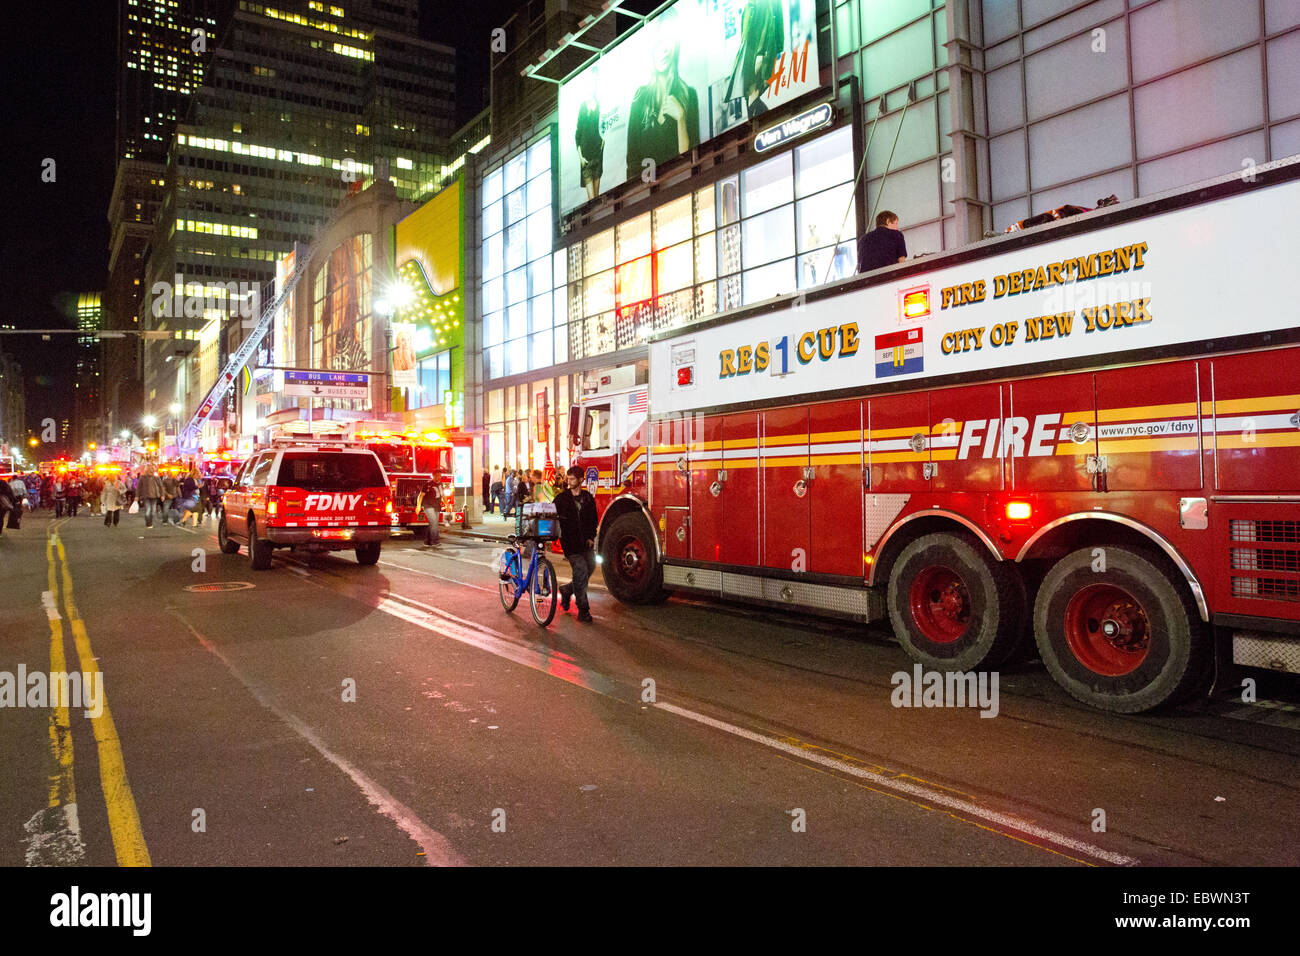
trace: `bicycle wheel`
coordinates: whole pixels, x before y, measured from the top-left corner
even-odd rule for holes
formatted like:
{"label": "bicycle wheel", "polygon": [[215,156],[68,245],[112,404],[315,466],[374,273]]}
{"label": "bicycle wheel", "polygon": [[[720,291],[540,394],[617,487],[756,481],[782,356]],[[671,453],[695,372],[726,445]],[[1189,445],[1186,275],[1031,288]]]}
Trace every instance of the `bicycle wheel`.
{"label": "bicycle wheel", "polygon": [[509,579],[499,580],[499,592],[502,605],[507,612],[512,612],[517,605],[520,597],[522,580],[520,568],[520,558],[517,551],[508,551],[504,558],[505,566],[510,575]]}
{"label": "bicycle wheel", "polygon": [[558,587],[553,567],[545,557],[538,555],[535,578],[529,590],[530,606],[533,618],[539,626],[545,627],[549,625],[555,616],[558,599]]}

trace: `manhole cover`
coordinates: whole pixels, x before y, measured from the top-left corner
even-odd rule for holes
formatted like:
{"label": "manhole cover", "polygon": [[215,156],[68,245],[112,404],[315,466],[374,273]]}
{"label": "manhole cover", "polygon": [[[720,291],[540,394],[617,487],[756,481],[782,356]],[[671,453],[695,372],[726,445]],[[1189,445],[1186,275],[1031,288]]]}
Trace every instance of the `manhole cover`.
{"label": "manhole cover", "polygon": [[251,583],[247,582],[230,581],[232,582],[222,582],[194,585],[186,587],[185,590],[192,592],[211,592],[236,591],[254,588],[256,586]]}

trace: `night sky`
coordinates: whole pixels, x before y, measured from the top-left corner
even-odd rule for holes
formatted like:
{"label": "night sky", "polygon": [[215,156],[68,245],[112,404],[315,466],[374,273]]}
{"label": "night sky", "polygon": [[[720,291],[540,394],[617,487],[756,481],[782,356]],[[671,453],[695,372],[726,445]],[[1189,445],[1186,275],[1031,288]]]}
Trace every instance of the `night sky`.
{"label": "night sky", "polygon": [[[4,208],[8,221],[3,232],[3,260],[7,282],[0,322],[24,328],[73,328],[68,299],[76,292],[102,290],[107,280],[109,229],[107,214],[115,170],[114,143],[116,99],[116,0],[43,0],[39,3],[8,3],[4,12],[16,21],[4,35],[6,165]],[[457,47],[458,119],[462,123],[486,105],[490,29],[504,22],[519,4],[510,0],[422,0],[422,35]],[[20,360],[26,379],[27,425],[33,429],[43,417],[63,418],[71,415],[73,336],[56,336],[48,344],[36,336],[0,335],[0,348]],[[42,162],[48,157],[56,160],[56,182],[41,182]]]}

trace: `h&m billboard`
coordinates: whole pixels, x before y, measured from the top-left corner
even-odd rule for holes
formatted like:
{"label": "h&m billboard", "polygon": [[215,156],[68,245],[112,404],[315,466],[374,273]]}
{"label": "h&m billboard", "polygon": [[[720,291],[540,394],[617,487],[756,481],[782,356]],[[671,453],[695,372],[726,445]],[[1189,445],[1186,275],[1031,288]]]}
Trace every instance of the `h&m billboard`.
{"label": "h&m billboard", "polygon": [[654,179],[656,168],[731,128],[819,87],[816,33],[816,0],[678,0],[562,86],[559,93],[560,211],[564,214],[624,182]]}

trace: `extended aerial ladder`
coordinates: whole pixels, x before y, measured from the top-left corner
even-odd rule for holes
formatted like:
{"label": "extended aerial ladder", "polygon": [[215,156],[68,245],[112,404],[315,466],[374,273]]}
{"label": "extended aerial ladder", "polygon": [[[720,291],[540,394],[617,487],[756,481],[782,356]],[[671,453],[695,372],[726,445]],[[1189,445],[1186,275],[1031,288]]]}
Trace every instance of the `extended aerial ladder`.
{"label": "extended aerial ladder", "polygon": [[183,454],[193,454],[199,450],[201,430],[264,339],[276,315],[305,272],[311,249],[301,244],[295,244],[294,269],[286,279],[283,287],[264,311],[250,333],[232,354],[217,380],[194,414],[188,421],[178,435],[178,450]]}

